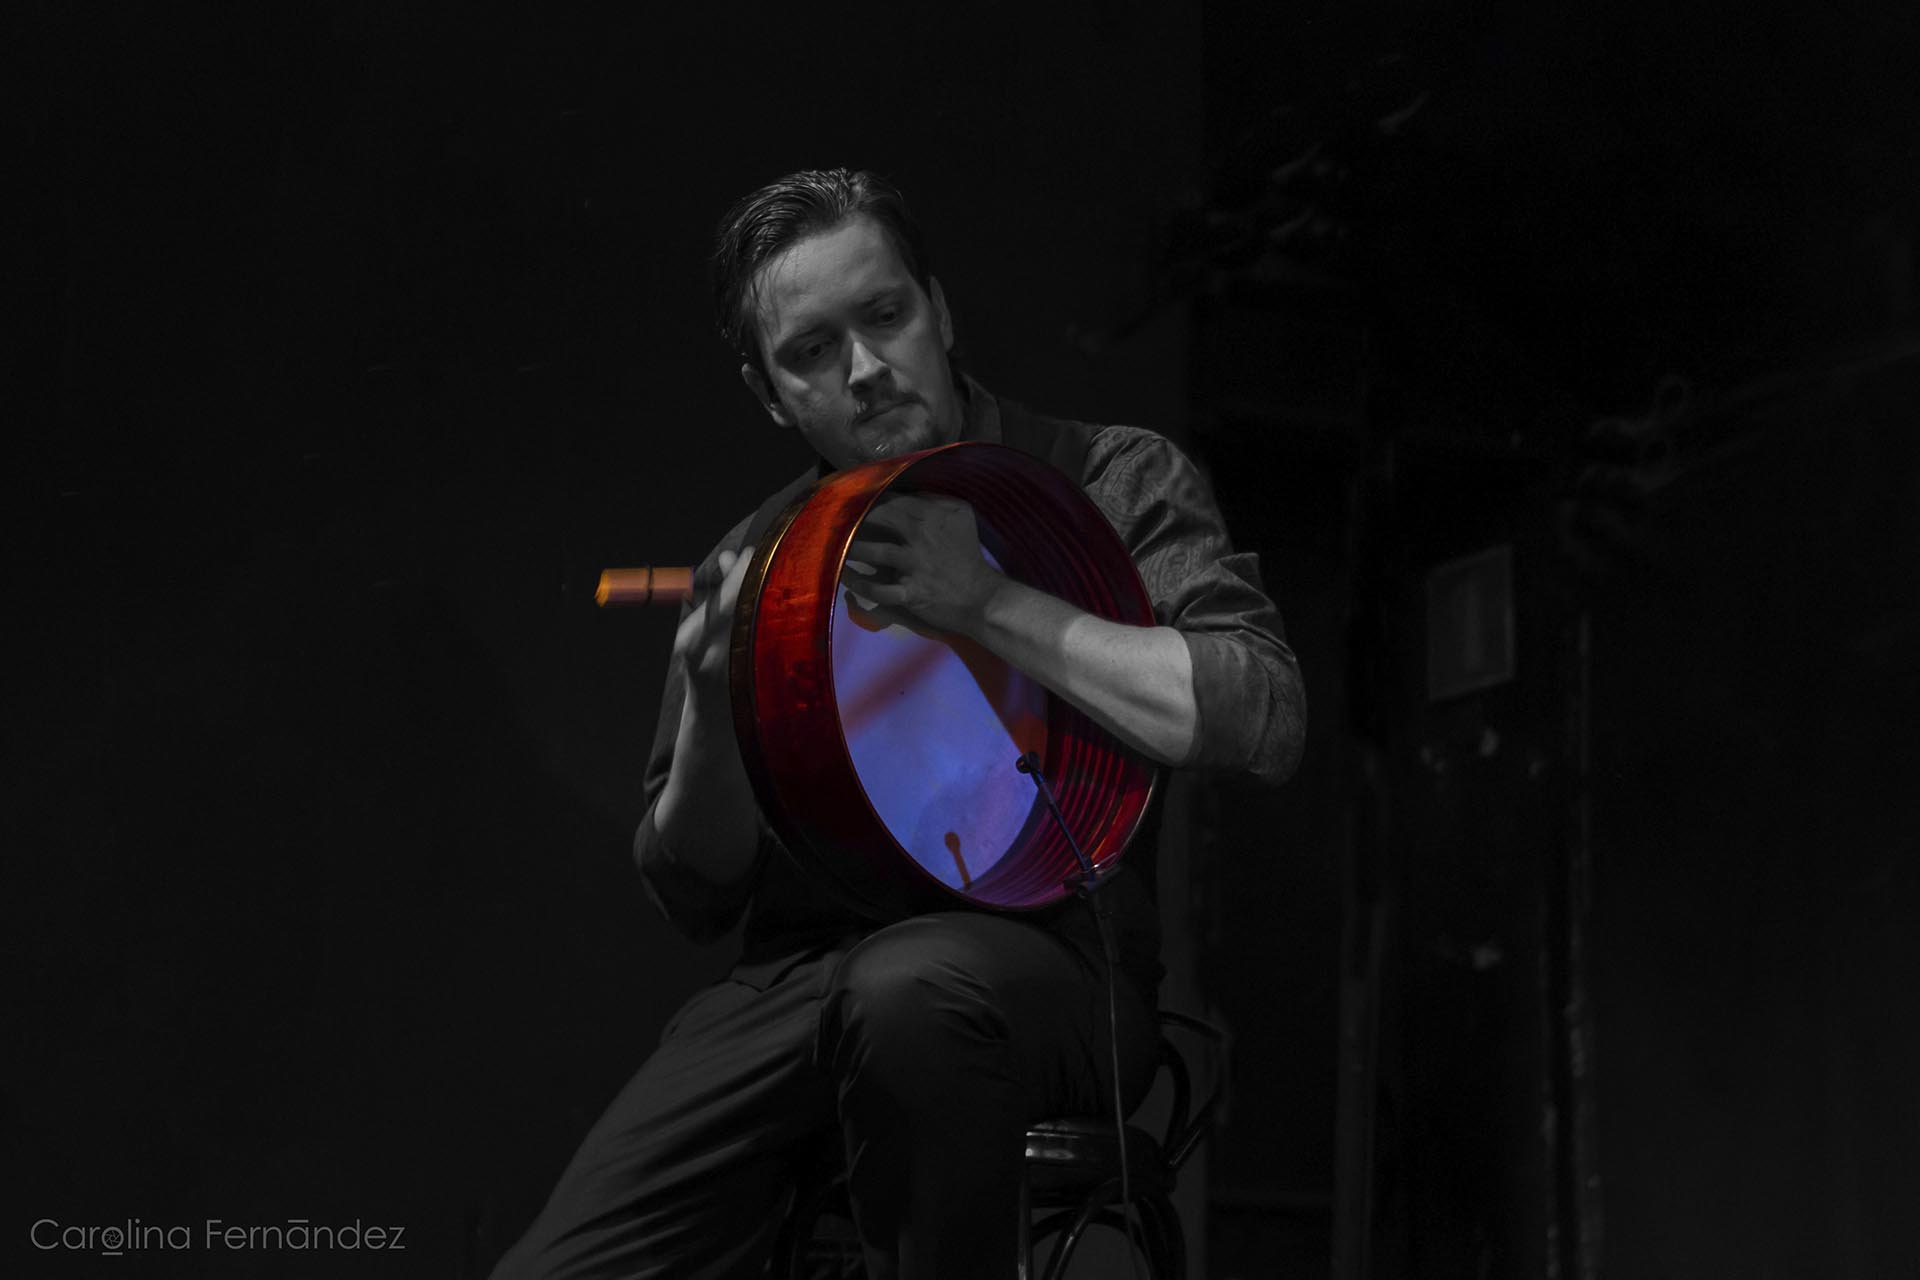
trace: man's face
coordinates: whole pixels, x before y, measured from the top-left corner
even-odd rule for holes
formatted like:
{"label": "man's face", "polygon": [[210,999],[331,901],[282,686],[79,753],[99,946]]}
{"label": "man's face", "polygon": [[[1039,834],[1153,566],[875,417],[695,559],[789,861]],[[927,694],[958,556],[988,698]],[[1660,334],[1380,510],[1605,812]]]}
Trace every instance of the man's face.
{"label": "man's face", "polygon": [[835,228],[801,239],[763,265],[756,279],[758,300],[754,329],[764,357],[765,372],[743,363],[741,374],[778,424],[797,428],[813,448],[833,466],[842,468],[958,440],[962,428],[961,409],[947,357],[952,341],[951,321],[937,280],[924,291],[908,271],[883,229],[869,218],[855,217]]}

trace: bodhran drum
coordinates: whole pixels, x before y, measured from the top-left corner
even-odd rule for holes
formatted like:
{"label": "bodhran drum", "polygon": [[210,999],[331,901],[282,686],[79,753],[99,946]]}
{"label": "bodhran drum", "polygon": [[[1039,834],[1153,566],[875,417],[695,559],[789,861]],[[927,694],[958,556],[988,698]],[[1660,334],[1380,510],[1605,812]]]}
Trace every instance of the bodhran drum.
{"label": "bodhran drum", "polygon": [[1049,906],[1069,894],[1079,868],[1072,846],[1017,761],[1035,753],[1067,827],[1097,869],[1118,861],[1146,813],[1154,769],[1074,707],[975,644],[883,623],[851,600],[841,581],[848,545],[866,513],[888,492],[945,495],[966,500],[975,511],[984,555],[1010,576],[1111,621],[1152,626],[1151,603],[1127,552],[1100,512],[1070,479],[1044,462],[1003,445],[960,443],[836,472],[787,509],[759,541],[743,585],[731,642],[733,706],[743,758],[763,810],[792,855],[863,913],[881,921],[961,906],[1020,912]]}

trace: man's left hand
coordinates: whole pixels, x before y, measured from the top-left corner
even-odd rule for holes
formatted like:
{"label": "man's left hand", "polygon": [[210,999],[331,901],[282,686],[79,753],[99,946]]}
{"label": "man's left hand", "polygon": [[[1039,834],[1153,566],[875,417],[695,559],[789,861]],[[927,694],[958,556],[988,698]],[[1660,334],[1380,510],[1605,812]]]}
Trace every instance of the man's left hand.
{"label": "man's left hand", "polygon": [[974,510],[963,500],[947,496],[887,494],[867,514],[849,546],[843,580],[856,602],[886,621],[890,616],[937,631],[977,637],[988,603],[1006,579],[983,557]]}

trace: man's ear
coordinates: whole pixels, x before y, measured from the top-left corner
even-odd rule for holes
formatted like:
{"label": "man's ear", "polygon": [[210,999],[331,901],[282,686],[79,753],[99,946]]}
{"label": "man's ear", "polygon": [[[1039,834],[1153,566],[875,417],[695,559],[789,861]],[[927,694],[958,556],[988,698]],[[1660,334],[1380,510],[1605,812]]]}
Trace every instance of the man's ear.
{"label": "man's ear", "polygon": [[940,283],[936,277],[929,277],[929,294],[938,324],[944,350],[950,351],[953,344],[953,328],[951,318]]}
{"label": "man's ear", "polygon": [[743,381],[749,390],[778,425],[790,428],[795,426],[794,418],[781,402],[764,374],[749,362],[742,362],[739,370]]}

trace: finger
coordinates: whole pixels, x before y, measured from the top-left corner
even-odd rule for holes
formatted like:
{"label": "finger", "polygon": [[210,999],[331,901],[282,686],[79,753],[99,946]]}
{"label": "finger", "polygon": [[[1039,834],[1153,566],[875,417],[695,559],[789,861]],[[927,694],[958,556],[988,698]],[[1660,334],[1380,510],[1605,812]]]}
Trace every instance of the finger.
{"label": "finger", "polygon": [[906,497],[885,497],[869,509],[859,527],[861,533],[881,532],[903,537],[920,522],[925,513],[922,500]]}
{"label": "finger", "polygon": [[[880,599],[862,599],[850,591],[845,594],[848,618],[856,625],[866,630],[879,630],[898,627],[924,637],[945,640],[947,634],[927,624],[907,609]],[[888,594],[874,590],[873,595]]]}
{"label": "finger", "polygon": [[681,619],[676,631],[672,652],[683,659],[687,659],[700,645],[707,626],[706,610],[704,605],[693,609]]}
{"label": "finger", "polygon": [[684,657],[689,656],[716,632],[728,629],[741,587],[751,562],[753,547],[745,547],[739,553],[722,549],[716,558],[719,577],[710,572],[696,575],[696,593],[690,610],[677,626],[673,651]]}
{"label": "finger", "polygon": [[868,592],[876,583],[896,581],[898,575],[895,571],[857,560],[843,561],[843,571],[840,577],[841,585],[855,591]]}
{"label": "finger", "polygon": [[849,544],[846,563],[860,563],[869,574],[877,567],[898,568],[912,562],[913,554],[909,548],[897,543],[877,541],[856,536]]}
{"label": "finger", "polygon": [[691,577],[692,599],[696,605],[709,597],[719,588],[733,560],[734,552],[720,551],[710,560],[696,567]]}
{"label": "finger", "polygon": [[863,593],[850,589],[844,591],[845,606],[852,621],[866,629],[882,629],[892,626],[912,626],[912,621],[908,616],[893,608],[866,597]]}
{"label": "finger", "polygon": [[721,560],[725,575],[716,603],[720,617],[730,620],[733,614],[752,560],[753,547],[745,547],[738,555],[721,552]]}
{"label": "finger", "polygon": [[927,519],[937,515],[972,511],[971,504],[965,499],[952,494],[930,493],[901,494],[888,492],[874,507],[873,511],[885,513],[890,520],[909,522]]}
{"label": "finger", "polygon": [[897,584],[879,583],[862,583],[859,588],[862,606],[871,612],[880,612],[903,605],[908,597],[907,589]]}

